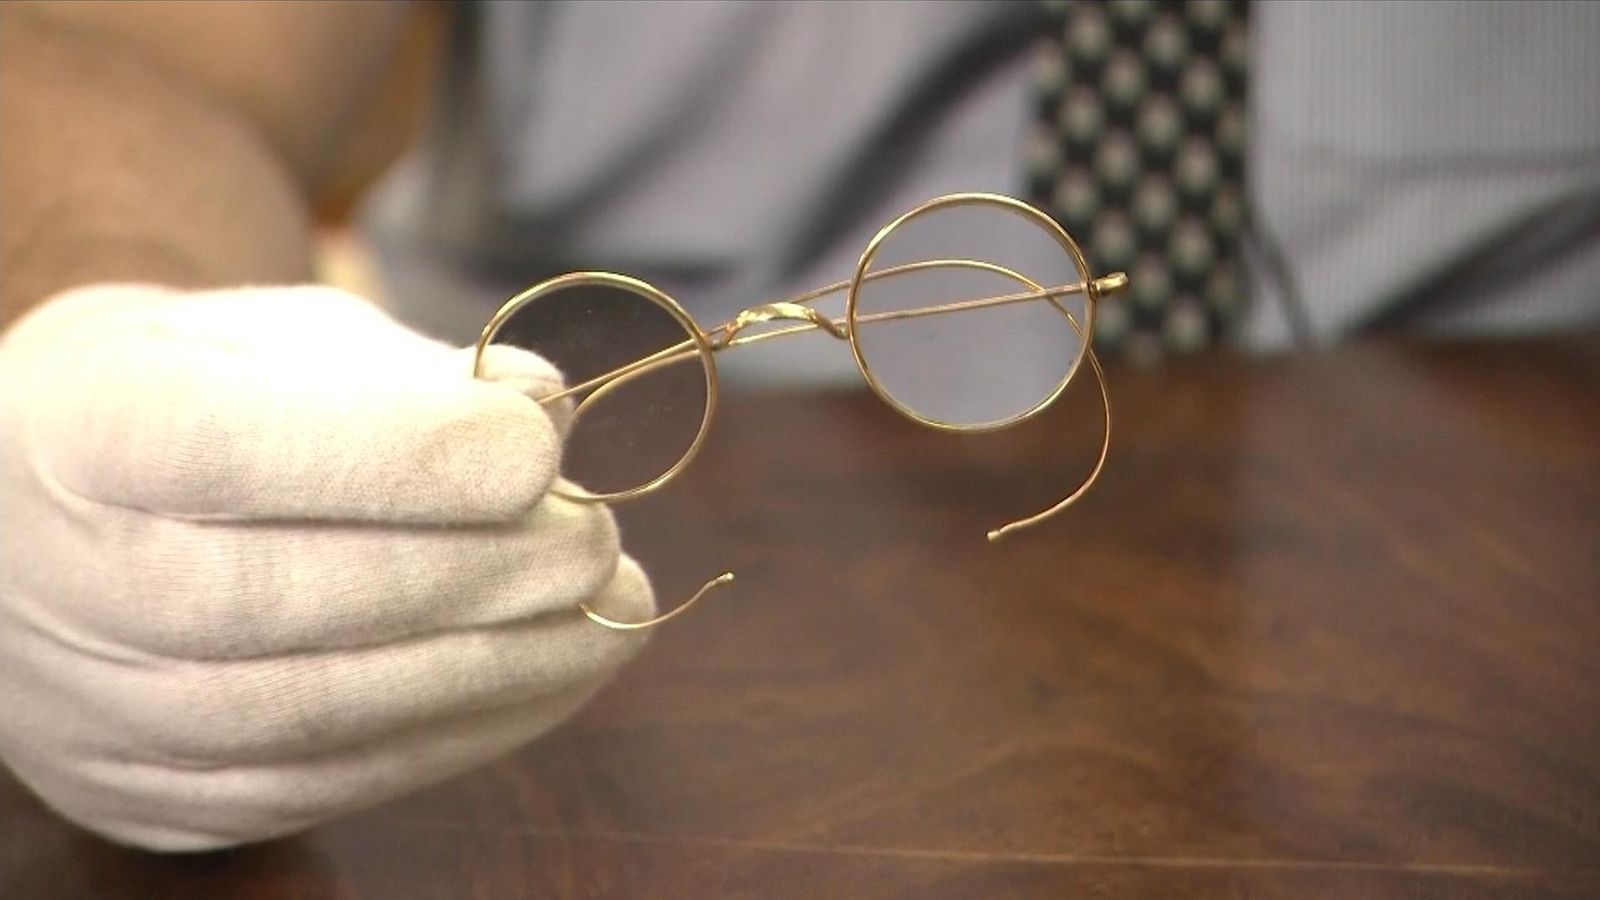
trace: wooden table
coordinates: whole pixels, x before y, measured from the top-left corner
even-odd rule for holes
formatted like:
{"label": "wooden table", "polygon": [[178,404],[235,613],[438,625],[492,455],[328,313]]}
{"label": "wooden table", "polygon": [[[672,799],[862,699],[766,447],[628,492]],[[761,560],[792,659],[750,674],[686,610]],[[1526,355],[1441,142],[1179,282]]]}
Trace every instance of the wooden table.
{"label": "wooden table", "polygon": [[285,842],[199,857],[162,858],[114,848],[58,823],[11,781],[0,778],[0,897],[259,897],[263,898],[1336,896],[1379,897],[1600,896],[1600,339],[1490,346],[1367,345],[1291,360],[1197,359],[1154,372],[1112,368],[1117,434],[1106,479],[1071,515],[996,547],[984,544],[984,529],[1053,500],[1092,457],[1096,409],[1085,381],[1037,427],[970,441],[922,431],[861,396],[732,396],[704,456],[681,487],[624,513],[627,540],[671,599],[726,566],[740,582],[668,629],[576,719],[498,765]]}

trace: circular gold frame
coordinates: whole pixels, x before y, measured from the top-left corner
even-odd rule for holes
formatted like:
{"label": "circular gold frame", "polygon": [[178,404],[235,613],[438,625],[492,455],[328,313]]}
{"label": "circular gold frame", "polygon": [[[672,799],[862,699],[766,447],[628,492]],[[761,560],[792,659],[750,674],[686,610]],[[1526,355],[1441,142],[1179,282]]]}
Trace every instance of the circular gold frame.
{"label": "circular gold frame", "polygon": [[[850,283],[845,314],[851,352],[864,379],[875,394],[892,408],[908,419],[938,430],[961,433],[986,433],[1014,426],[1032,418],[1054,403],[1065,390],[1090,352],[1098,293],[1097,285],[1082,251],[1058,223],[1031,205],[1004,195],[970,192],[942,196],[925,202],[893,220],[873,237],[862,254]],[[940,210],[961,206],[989,206],[1010,212],[1034,223],[1051,235],[1072,260],[1085,287],[1085,321],[1079,327],[1082,340],[1076,356],[1052,391],[1030,408],[1006,418],[978,424],[959,424],[923,416],[894,397],[872,371],[858,340],[858,322],[859,288],[868,276],[868,269],[880,248],[895,229],[914,219]],[[1044,290],[1042,285],[1024,280],[1031,290]]]}
{"label": "circular gold frame", "polygon": [[[647,300],[666,311],[690,336],[698,353],[706,379],[706,403],[699,430],[682,457],[668,469],[641,485],[625,490],[606,493],[595,493],[580,488],[575,491],[553,485],[551,492],[568,500],[592,503],[620,502],[649,493],[663,486],[690,464],[697,455],[709,433],[718,401],[719,383],[713,348],[709,338],[685,309],[668,295],[647,282],[627,276],[608,272],[589,271],[570,273],[546,280],[514,296],[501,307],[484,328],[476,344],[473,377],[482,377],[484,352],[506,322],[518,311],[534,301],[559,291],[582,286],[603,286],[621,289]],[[607,386],[601,385],[579,404],[605,393]]]}

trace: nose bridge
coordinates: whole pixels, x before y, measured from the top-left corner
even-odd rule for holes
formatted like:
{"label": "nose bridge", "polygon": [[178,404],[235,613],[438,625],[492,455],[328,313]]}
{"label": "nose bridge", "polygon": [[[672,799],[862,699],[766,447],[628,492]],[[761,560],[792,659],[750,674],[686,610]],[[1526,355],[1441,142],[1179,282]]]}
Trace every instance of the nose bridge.
{"label": "nose bridge", "polygon": [[752,307],[739,313],[727,329],[722,343],[727,344],[742,330],[750,325],[772,321],[802,321],[810,323],[838,339],[848,339],[847,329],[811,307],[792,302],[780,301]]}

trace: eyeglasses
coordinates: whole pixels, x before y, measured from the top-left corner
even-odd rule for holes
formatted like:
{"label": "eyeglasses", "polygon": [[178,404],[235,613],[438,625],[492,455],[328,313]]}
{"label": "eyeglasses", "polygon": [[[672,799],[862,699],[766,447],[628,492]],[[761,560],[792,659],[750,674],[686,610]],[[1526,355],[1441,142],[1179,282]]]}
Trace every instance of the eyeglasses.
{"label": "eyeglasses", "polygon": [[[670,336],[657,348],[536,400],[541,404],[571,403],[569,430],[602,401],[670,369],[697,362],[704,376],[704,408],[692,438],[665,461],[613,490],[593,491],[562,481],[551,491],[573,502],[615,504],[657,492],[685,470],[698,454],[710,430],[719,397],[718,354],[732,348],[808,333],[846,341],[867,387],[896,412],[921,425],[944,432],[979,433],[1014,427],[1044,412],[1061,396],[1086,359],[1094,374],[1104,409],[1104,434],[1093,469],[1069,494],[1044,510],[987,531],[989,542],[1046,520],[1075,503],[1098,480],[1109,451],[1112,412],[1103,372],[1091,346],[1098,300],[1127,290],[1128,278],[1120,272],[1094,278],[1076,242],[1048,215],[1021,201],[997,194],[961,193],[934,198],[901,215],[870,239],[851,278],[788,298],[748,307],[723,324],[704,330],[678,302],[649,283],[617,273],[586,271],[552,277],[510,298],[487,323],[476,345],[474,377],[485,377],[485,353],[511,319],[534,304],[548,307],[585,290],[602,292],[619,304],[643,305],[668,325]],[[732,582],[733,573],[724,571],[675,608],[644,621],[620,621],[580,603],[584,615],[601,626],[620,630],[648,629],[683,614],[714,588]],[[816,306],[844,292],[843,315],[827,315]],[[785,323],[771,330],[744,332],[764,323]]]}

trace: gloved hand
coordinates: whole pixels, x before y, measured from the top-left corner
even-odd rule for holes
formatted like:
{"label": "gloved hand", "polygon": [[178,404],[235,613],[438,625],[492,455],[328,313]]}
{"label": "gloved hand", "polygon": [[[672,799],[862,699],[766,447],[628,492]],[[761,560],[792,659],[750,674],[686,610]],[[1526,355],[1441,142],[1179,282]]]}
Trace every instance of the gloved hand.
{"label": "gloved hand", "polygon": [[559,383],[559,373],[532,353],[495,347],[488,380],[472,379],[471,354],[423,339],[359,298],[330,288],[304,287],[183,293],[138,286],[97,286],[49,300],[0,337],[0,758],[61,815],[117,841],[165,851],[212,848],[278,836],[383,801],[486,762],[545,732],[581,705],[638,647],[639,636],[597,627],[575,608],[582,600],[620,618],[647,618],[655,606],[646,577],[622,551],[610,512],[546,495],[559,470],[561,422],[525,395]]}

